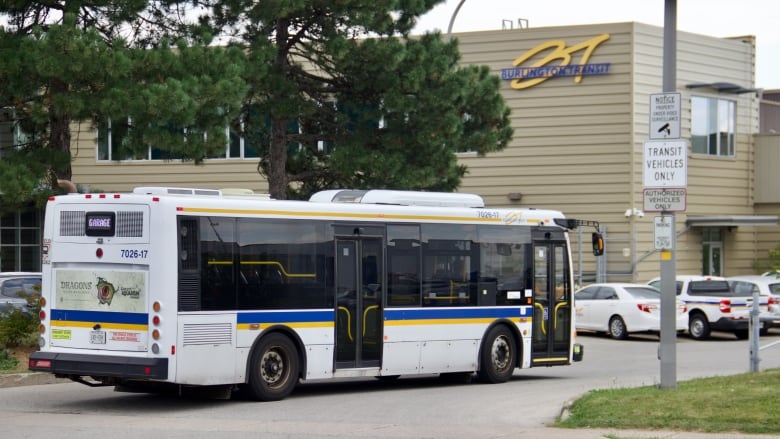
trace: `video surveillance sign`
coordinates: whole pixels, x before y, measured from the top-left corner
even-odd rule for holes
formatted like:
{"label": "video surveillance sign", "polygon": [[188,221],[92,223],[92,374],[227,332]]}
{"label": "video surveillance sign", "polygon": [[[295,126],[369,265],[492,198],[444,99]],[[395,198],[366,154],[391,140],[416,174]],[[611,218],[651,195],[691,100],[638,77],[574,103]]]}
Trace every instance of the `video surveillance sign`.
{"label": "video surveillance sign", "polygon": [[681,93],[660,93],[660,94],[650,94],[650,116],[649,139],[680,139],[681,104]]}

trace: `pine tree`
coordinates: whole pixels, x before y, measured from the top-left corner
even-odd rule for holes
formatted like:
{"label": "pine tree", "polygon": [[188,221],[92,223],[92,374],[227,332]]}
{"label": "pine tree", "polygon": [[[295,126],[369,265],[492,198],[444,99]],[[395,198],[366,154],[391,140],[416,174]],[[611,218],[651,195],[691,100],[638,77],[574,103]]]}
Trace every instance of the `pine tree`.
{"label": "pine tree", "polygon": [[246,89],[242,78],[244,57],[241,48],[211,47],[211,36],[190,34],[189,40],[182,39],[184,24],[172,19],[171,5],[178,2],[128,0],[96,1],[53,1],[0,1],[0,15],[7,24],[0,31],[0,84],[0,103],[6,124],[27,134],[25,142],[19,145],[4,145],[0,167],[0,189],[6,207],[50,194],[58,179],[71,180],[71,127],[76,123],[84,125],[108,119],[127,124],[132,128],[121,152],[128,155],[157,144],[175,156],[198,162],[215,149],[226,147],[224,128],[236,116]]}
{"label": "pine tree", "polygon": [[327,0],[256,2],[236,0],[215,0],[201,3],[209,8],[200,23],[210,26],[214,34],[244,42],[248,50],[247,81],[250,87],[242,115],[246,135],[262,147],[259,169],[267,177],[272,198],[304,198],[318,189],[335,187],[420,189],[450,191],[457,188],[466,170],[457,164],[455,152],[469,150],[482,154],[504,148],[513,134],[508,121],[509,111],[499,93],[499,80],[481,66],[458,67],[457,42],[444,42],[438,33],[415,39],[408,37],[416,18],[442,0],[331,1]]}

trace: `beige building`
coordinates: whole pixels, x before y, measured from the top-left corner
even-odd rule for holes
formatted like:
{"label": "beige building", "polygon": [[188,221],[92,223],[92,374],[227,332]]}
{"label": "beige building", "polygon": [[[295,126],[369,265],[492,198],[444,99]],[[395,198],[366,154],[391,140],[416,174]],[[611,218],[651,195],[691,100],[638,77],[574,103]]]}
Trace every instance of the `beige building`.
{"label": "beige building", "polygon": [[[575,274],[583,284],[594,280],[645,281],[659,274],[660,256],[654,245],[654,206],[644,206],[645,143],[651,139],[650,97],[662,92],[662,28],[636,23],[609,24],[505,30],[457,34],[464,64],[485,64],[502,77],[502,93],[510,108],[515,137],[504,151],[483,157],[464,153],[459,158],[470,169],[460,191],[481,194],[488,205],[561,209],[567,216],[599,221],[608,241],[606,256],[596,261],[585,248],[581,255],[576,246],[581,237],[573,233]],[[725,39],[678,32],[677,89],[680,113],[670,127],[652,125],[658,134],[679,126],[679,141],[685,142],[685,152],[661,164],[661,172],[653,181],[679,182],[680,174],[673,177],[682,155],[687,165],[685,197],[671,202],[686,209],[676,213],[677,272],[732,275],[755,272],[754,262],[767,259],[768,251],[780,245],[777,216],[780,212],[780,178],[775,171],[780,163],[780,135],[759,133],[761,90],[754,90],[755,44],[753,36]],[[202,166],[158,159],[153,148],[144,160],[111,161],[110,127],[94,128],[82,123],[73,137],[73,179],[79,186],[104,191],[127,191],[139,185],[191,186],[211,188],[241,187],[263,192],[268,187],[257,173],[257,159],[239,138],[231,137],[225,158],[207,160]]]}

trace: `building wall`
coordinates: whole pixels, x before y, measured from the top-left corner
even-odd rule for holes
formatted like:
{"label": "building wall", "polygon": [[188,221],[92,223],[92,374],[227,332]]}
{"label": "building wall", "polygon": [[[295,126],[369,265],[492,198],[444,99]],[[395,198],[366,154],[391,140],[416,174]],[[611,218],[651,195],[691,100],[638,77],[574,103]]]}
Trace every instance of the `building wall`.
{"label": "building wall", "polygon": [[[505,30],[456,34],[462,55],[462,64],[486,64],[498,75],[530,50],[555,40],[571,58],[570,65],[581,64],[589,47],[574,47],[608,33],[609,39],[592,47],[587,63],[609,63],[609,74],[592,76],[550,78],[534,86],[522,89],[512,88],[510,80],[502,80],[501,91],[510,108],[515,135],[506,150],[483,157],[465,153],[458,158],[469,170],[460,191],[481,194],[488,205],[560,209],[570,217],[600,221],[607,236],[606,267],[610,280],[644,281],[658,275],[660,260],[653,243],[653,212],[640,217],[625,218],[627,208],[643,209],[643,145],[649,138],[649,94],[662,92],[663,28],[636,23],[609,24]],[[701,272],[701,230],[686,228],[687,215],[754,215],[753,137],[758,125],[758,104],[755,94],[725,94],[709,88],[685,88],[692,83],[731,82],[748,87],[754,86],[755,45],[752,38],[723,39],[680,32],[678,36],[677,87],[682,99],[681,138],[690,140],[690,96],[718,97],[735,101],[738,114],[736,156],[724,158],[688,155],[687,211],[676,214],[677,244],[676,260],[679,274]],[[266,192],[267,182],[257,173],[257,160],[208,160],[198,167],[191,163],[152,161],[119,163],[95,161],[95,130],[82,124],[73,153],[74,181],[93,190],[125,191],[139,185],[195,186],[210,188],[241,187]],[[755,243],[776,235],[758,235],[757,227],[738,227],[724,231],[725,275],[752,271],[752,262],[762,250]],[[584,235],[583,259],[574,263],[585,272],[596,272],[596,261],[589,253],[589,236]],[[558,52],[562,56],[546,64],[553,67],[565,62],[566,55]],[[507,194],[522,194],[519,201],[511,200]],[[556,49],[542,50],[536,60]]]}
{"label": "building wall", "polygon": [[[498,74],[521,55],[547,41],[563,40],[568,48],[605,32],[611,37],[593,50],[589,63],[611,63],[609,75],[585,76],[579,84],[571,78],[552,78],[536,86],[521,90],[511,89],[509,81],[503,81],[502,92],[511,107],[515,137],[506,150],[488,157],[462,156],[461,160],[470,169],[461,191],[481,193],[492,205],[514,205],[506,198],[509,192],[523,193],[520,205],[561,209],[569,216],[597,220],[606,228],[608,237],[607,268],[610,280],[646,280],[657,275],[660,268],[660,258],[654,248],[653,217],[656,213],[646,212],[644,217],[625,218],[625,210],[633,208],[643,209],[643,146],[649,139],[649,102],[651,94],[662,92],[663,28],[636,23],[612,24],[467,33],[458,35],[464,63],[488,64]],[[686,215],[753,215],[752,136],[756,131],[758,113],[755,94],[726,95],[709,88],[688,89],[685,85],[697,83],[730,82],[749,87],[753,85],[755,48],[753,38],[722,39],[680,32],[678,36],[677,87],[682,99],[681,138],[690,141],[691,96],[717,97],[734,100],[737,106],[736,153],[734,157],[714,157],[689,154],[688,165],[687,210],[676,215],[678,237],[676,257],[679,273],[700,273],[702,267],[700,230],[686,228]],[[747,226],[724,232],[725,274],[749,270],[755,255],[756,232]],[[592,261],[585,255],[583,263],[592,268]]]}
{"label": "building wall", "polygon": [[[756,146],[755,159],[755,178],[756,182],[755,205],[755,214],[760,215],[769,215],[780,216],[780,174],[777,168],[780,163],[780,134],[760,134],[755,137]],[[759,262],[758,271],[762,271],[767,267],[763,264],[767,261],[769,251],[780,248],[780,227],[763,227],[758,229],[756,244],[757,258]]]}

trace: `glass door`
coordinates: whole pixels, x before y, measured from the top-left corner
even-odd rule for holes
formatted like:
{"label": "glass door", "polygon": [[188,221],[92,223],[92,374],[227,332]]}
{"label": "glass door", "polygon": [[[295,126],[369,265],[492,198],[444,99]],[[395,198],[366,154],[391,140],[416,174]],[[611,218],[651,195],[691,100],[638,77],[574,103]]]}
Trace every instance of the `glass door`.
{"label": "glass door", "polygon": [[571,325],[572,304],[569,278],[570,274],[565,242],[562,234],[555,240],[557,232],[535,232],[533,249],[534,279],[533,287],[534,299],[532,361],[533,365],[568,363],[572,332]]}
{"label": "glass door", "polygon": [[337,322],[336,329],[336,368],[374,367],[380,365],[380,359],[382,335],[382,292],[383,240],[379,238],[336,238],[336,249]]}

